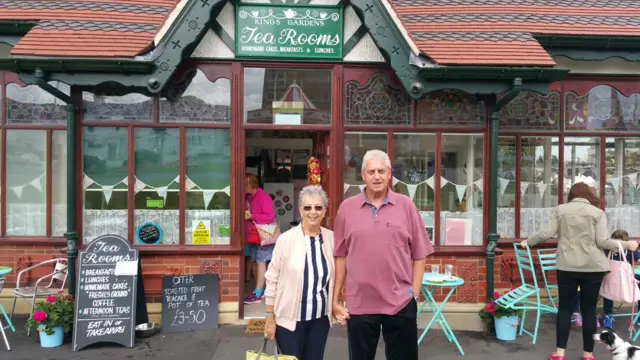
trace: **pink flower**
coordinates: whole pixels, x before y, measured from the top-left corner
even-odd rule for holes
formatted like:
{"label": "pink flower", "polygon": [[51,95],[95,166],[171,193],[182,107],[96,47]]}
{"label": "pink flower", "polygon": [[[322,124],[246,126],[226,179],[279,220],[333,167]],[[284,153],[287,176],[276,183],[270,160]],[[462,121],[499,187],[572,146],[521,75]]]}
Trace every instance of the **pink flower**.
{"label": "pink flower", "polygon": [[496,299],[500,298],[500,296],[501,296],[499,292],[494,291],[493,294],[493,298]]}
{"label": "pink flower", "polygon": [[56,301],[56,296],[54,295],[50,295],[52,296],[47,297],[46,301],[49,303],[55,303]]}
{"label": "pink flower", "polygon": [[492,301],[489,303],[490,307],[494,307],[495,305],[495,301]]}
{"label": "pink flower", "polygon": [[492,315],[495,315],[496,311],[496,309],[495,308],[491,308],[486,311],[488,312]]}
{"label": "pink flower", "polygon": [[40,323],[44,322],[47,319],[48,315],[42,311],[38,311],[33,314],[33,318],[35,322]]}

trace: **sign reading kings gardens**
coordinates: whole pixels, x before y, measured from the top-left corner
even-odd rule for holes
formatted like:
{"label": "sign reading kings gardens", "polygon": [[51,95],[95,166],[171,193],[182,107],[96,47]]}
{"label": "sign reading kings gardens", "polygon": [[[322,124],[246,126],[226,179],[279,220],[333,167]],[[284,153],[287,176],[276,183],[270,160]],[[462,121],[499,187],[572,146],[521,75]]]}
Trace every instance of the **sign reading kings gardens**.
{"label": "sign reading kings gardens", "polygon": [[342,59],[343,45],[343,6],[281,6],[254,4],[250,5],[240,3],[235,6],[237,10],[236,23],[236,55],[248,57],[308,58],[319,59]]}

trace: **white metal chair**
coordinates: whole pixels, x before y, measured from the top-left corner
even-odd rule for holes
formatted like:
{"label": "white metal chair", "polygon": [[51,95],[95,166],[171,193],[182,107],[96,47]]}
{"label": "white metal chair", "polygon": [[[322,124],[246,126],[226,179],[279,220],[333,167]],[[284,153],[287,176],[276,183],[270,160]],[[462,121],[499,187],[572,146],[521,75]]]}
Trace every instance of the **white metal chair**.
{"label": "white metal chair", "polygon": [[[16,287],[13,289],[14,299],[10,319],[14,314],[17,300],[19,299],[31,305],[29,316],[31,316],[33,312],[37,298],[42,298],[57,294],[63,290],[67,281],[67,259],[59,258],[45,261],[25,269],[19,272],[16,282]],[[26,272],[54,263],[55,265],[52,272],[38,279],[33,286],[24,283],[23,276]],[[49,284],[43,286],[40,283],[50,278]],[[27,329],[27,336],[30,336],[30,329]]]}

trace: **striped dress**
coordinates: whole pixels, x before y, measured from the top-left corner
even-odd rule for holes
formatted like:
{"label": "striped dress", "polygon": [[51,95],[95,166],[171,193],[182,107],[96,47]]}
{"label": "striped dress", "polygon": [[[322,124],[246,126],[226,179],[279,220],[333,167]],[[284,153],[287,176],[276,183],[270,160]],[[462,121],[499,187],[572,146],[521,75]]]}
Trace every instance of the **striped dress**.
{"label": "striped dress", "polygon": [[329,271],[327,262],[324,256],[322,246],[323,242],[322,235],[311,237],[305,234],[306,244],[306,257],[302,290],[300,312],[298,316],[298,321],[305,321],[317,319],[327,314],[328,298]]}

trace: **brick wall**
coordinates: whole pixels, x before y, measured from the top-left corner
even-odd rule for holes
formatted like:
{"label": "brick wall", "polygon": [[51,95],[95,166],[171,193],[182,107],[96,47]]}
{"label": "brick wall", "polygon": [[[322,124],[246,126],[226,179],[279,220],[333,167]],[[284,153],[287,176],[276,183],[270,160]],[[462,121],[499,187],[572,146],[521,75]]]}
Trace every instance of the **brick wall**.
{"label": "brick wall", "polygon": [[[232,255],[162,255],[146,256],[142,253],[142,257],[145,290],[148,303],[160,302],[160,298],[162,286],[161,280],[163,276],[172,275],[211,273],[221,274],[220,286],[220,302],[237,302],[239,298],[240,257]],[[16,278],[19,271],[46,260],[57,258],[66,258],[66,249],[59,245],[55,246],[49,245],[0,245],[0,265],[12,267],[14,271],[6,277],[5,289],[15,286]],[[34,280],[51,272],[53,268],[53,264],[51,267],[30,273],[30,278]]]}

